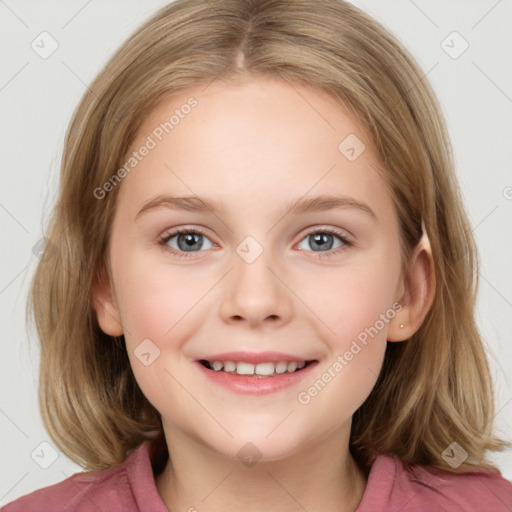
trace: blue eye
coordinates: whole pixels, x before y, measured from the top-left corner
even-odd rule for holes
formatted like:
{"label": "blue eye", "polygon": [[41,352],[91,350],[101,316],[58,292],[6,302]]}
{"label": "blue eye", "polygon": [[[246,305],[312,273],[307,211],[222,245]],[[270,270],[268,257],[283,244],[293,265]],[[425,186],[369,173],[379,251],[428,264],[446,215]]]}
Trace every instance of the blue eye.
{"label": "blue eye", "polygon": [[[189,257],[191,252],[201,252],[194,250],[202,247],[205,239],[210,241],[202,231],[195,229],[194,230],[188,229],[179,229],[163,237],[159,242],[160,245],[169,247],[173,253],[180,257]],[[176,237],[177,248],[174,244],[169,245],[169,242]],[[210,242],[212,246],[214,245]]]}
{"label": "blue eye", "polygon": [[[352,243],[344,236],[340,233],[334,230],[318,230],[308,233],[302,240],[311,240],[308,244],[310,248],[319,248],[319,251],[311,251],[314,252],[319,252],[318,257],[329,257],[352,246]],[[339,245],[333,249],[333,238],[342,241]]]}
{"label": "blue eye", "polygon": [[[159,245],[166,249],[170,249],[173,254],[179,257],[191,257],[194,252],[201,252],[204,247],[205,240],[211,245],[205,249],[210,249],[214,246],[205,233],[195,227],[194,229],[179,229],[167,234],[159,240]],[[329,257],[338,254],[339,252],[347,249],[353,245],[345,236],[335,230],[317,230],[307,234],[301,241],[301,243],[307,239],[311,240],[308,245],[312,248],[317,248],[319,251],[314,250],[309,252],[317,253],[317,257]],[[333,239],[337,239],[341,242],[335,248]],[[304,247],[298,250],[305,251]],[[170,244],[173,239],[177,239]]]}

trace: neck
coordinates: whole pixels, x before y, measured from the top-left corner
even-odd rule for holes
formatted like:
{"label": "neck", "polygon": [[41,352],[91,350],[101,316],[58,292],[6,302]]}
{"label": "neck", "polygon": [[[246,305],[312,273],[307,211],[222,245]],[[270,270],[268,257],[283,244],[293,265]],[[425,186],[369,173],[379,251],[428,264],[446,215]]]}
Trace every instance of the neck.
{"label": "neck", "polygon": [[243,510],[254,512],[273,510],[288,512],[303,510],[310,512],[354,512],[362,498],[368,475],[355,462],[348,449],[348,436],[346,431],[336,432],[329,437],[283,459],[270,461],[262,459],[252,465],[242,463],[210,449],[177,429],[166,427],[166,439],[170,456],[162,473],[156,477],[156,486],[163,501],[171,512],[180,510],[187,511],[229,512]]}

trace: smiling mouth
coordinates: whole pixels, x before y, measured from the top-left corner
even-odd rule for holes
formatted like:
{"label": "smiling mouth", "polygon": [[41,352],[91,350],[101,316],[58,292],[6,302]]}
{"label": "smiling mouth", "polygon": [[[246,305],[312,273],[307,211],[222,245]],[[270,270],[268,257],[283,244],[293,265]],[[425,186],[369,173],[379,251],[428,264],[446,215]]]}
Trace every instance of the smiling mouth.
{"label": "smiling mouth", "polygon": [[269,362],[255,364],[244,362],[224,361],[209,361],[204,359],[199,361],[203,366],[209,370],[221,373],[225,373],[240,376],[259,378],[275,377],[280,375],[284,375],[301,371],[316,360],[297,362],[291,362],[283,361],[275,363]]}

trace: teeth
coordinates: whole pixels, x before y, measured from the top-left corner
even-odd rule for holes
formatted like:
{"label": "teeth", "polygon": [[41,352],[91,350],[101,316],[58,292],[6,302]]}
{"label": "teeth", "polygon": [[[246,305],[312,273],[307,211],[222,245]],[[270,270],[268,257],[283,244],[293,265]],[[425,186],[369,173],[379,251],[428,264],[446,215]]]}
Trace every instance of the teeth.
{"label": "teeth", "polygon": [[294,372],[297,368],[297,363],[295,362],[290,362],[287,367],[287,371],[290,372]]}
{"label": "teeth", "polygon": [[[228,361],[224,363],[224,371],[227,372],[233,372],[235,371],[237,367],[236,363],[235,363],[231,361]],[[222,364],[220,361],[221,367],[222,369]]]}
{"label": "teeth", "polygon": [[275,367],[275,369],[276,373],[280,374],[286,372],[288,364],[285,362],[279,362]]}
{"label": "teeth", "polygon": [[216,371],[220,371],[222,369],[223,365],[223,363],[219,361],[214,361],[211,365],[212,369]]}
{"label": "teeth", "polygon": [[255,373],[255,368],[253,364],[242,362],[238,362],[236,372],[241,375],[251,375]]}
{"label": "teeth", "polygon": [[259,375],[270,375],[274,373],[274,363],[268,362],[270,363],[260,363],[255,366],[255,373]]}
{"label": "teeth", "polygon": [[281,361],[275,364],[272,362],[259,363],[255,365],[247,362],[238,362],[228,361],[224,362],[220,361],[207,362],[212,370],[217,371],[222,371],[229,373],[235,373],[241,375],[249,375],[268,376],[285,373],[285,372],[292,373],[299,369],[304,368],[306,364],[306,361],[296,362],[291,362]]}

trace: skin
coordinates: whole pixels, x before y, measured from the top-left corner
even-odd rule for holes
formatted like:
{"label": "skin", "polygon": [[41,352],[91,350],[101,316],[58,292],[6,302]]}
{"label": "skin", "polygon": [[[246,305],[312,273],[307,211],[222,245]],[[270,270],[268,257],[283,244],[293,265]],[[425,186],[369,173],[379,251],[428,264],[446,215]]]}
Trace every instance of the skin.
{"label": "skin", "polygon": [[[199,103],[121,182],[108,253],[110,265],[92,291],[100,327],[112,336],[124,334],[132,368],[143,393],[161,414],[171,461],[155,480],[158,491],[169,510],[233,511],[355,511],[363,495],[368,476],[353,459],[348,448],[352,416],[371,392],[382,365],[387,341],[402,342],[418,329],[430,306],[434,291],[431,249],[425,240],[415,250],[407,274],[401,275],[398,218],[390,195],[376,170],[379,162],[366,133],[339,103],[324,93],[275,79],[251,76],[228,83],[217,82],[165,101],[147,116],[132,147],[138,149],[152,131],[193,95]],[[273,394],[258,396],[241,395],[209,382],[192,362],[203,355],[233,350],[261,351],[274,350],[321,361],[310,380]],[[313,384],[346,351],[360,332],[372,325],[397,302],[403,307],[308,404],[300,404],[296,395]],[[377,220],[356,207],[282,216],[281,211],[291,200],[323,194],[349,196],[372,207]],[[156,208],[134,219],[144,204],[158,194],[195,195],[225,202],[225,211],[213,213]],[[172,252],[185,252],[176,235],[165,248],[157,243],[163,236],[178,228],[201,228],[207,235],[183,258]],[[351,162],[337,147],[348,134],[355,134],[367,147],[357,159]],[[336,235],[327,241],[333,243],[330,256],[315,245],[312,235],[336,228],[352,245],[347,247]],[[133,350],[147,337],[161,352],[149,366],[140,363]],[[264,251],[250,264],[235,251],[247,236],[253,237]],[[243,464],[236,453],[250,441],[262,456],[252,468]]]}

